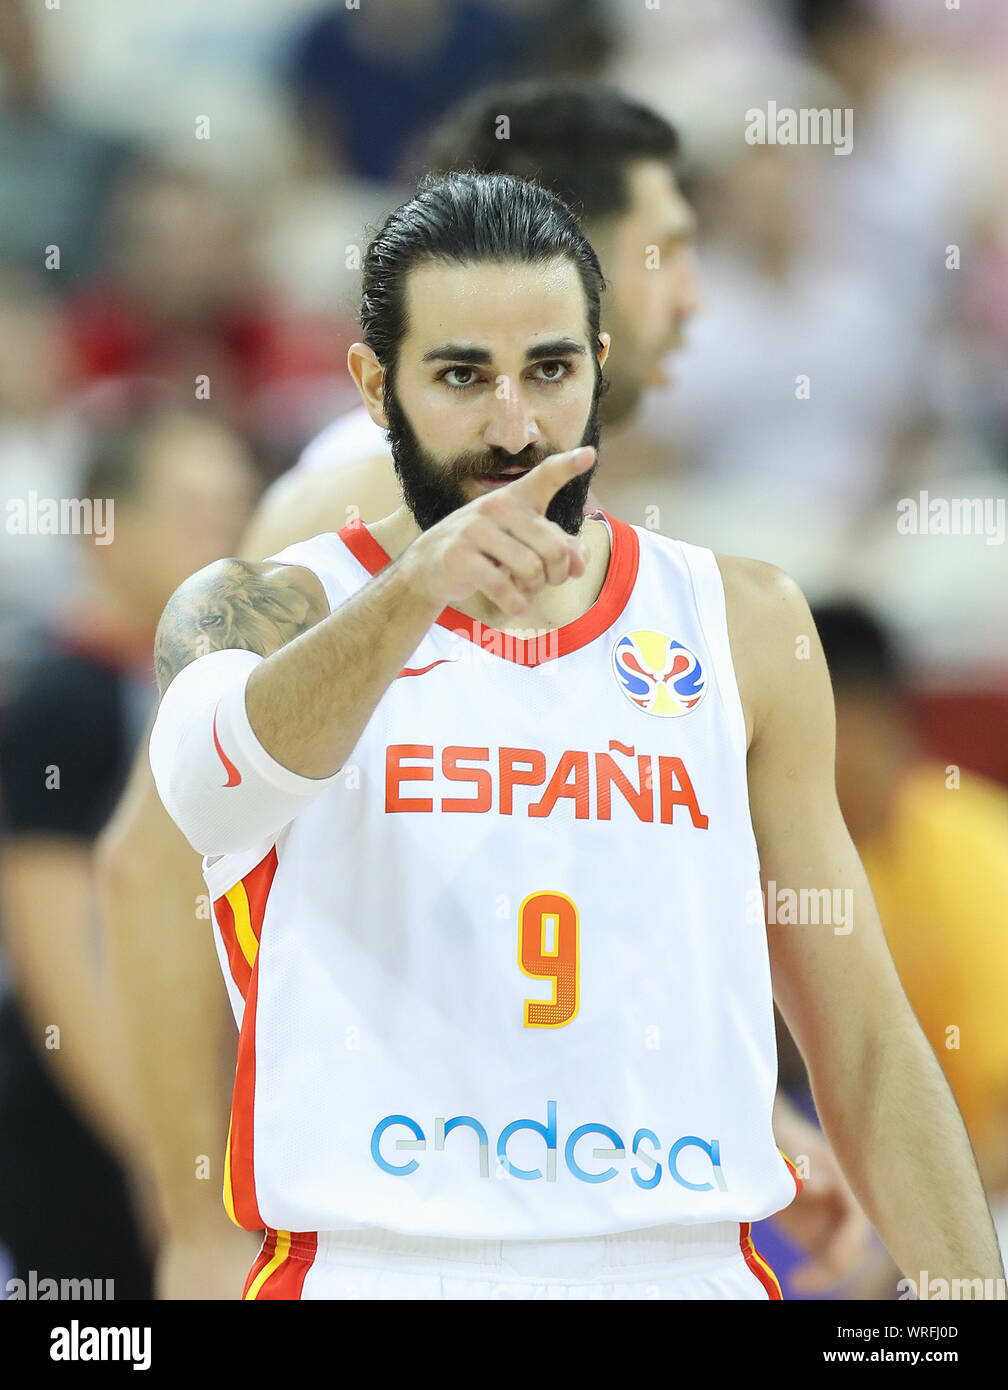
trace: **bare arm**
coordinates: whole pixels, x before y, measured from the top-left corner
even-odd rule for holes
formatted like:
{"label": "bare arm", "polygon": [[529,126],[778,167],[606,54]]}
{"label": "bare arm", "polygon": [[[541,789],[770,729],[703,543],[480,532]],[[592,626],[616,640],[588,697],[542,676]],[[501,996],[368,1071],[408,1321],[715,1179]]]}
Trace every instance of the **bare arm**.
{"label": "bare arm", "polygon": [[[993,1225],[965,1127],[941,1069],[910,1008],[893,965],[868,882],[837,805],[834,777],[835,715],[826,664],[807,604],[795,583],[772,566],[723,560],[733,650],[746,653],[739,663],[755,728],[749,754],[750,799],[764,883],[797,891],[849,890],[853,913],[851,929],[837,932],[834,925],[774,925],[767,928],[776,1000],[806,1062],[818,1114],[848,1183],[900,1268],[914,1280],[923,1269],[948,1280],[1004,1277]],[[760,635],[746,645],[744,633]]]}
{"label": "bare arm", "polygon": [[545,583],[559,584],[585,571],[582,545],[544,517],[547,505],[558,488],[593,462],[594,450],[581,449],[549,458],[516,481],[466,505],[423,534],[394,562],[324,619],[326,601],[318,579],[301,567],[221,561],[195,574],[176,591],[163,613],[156,640],[156,667],[162,696],[183,668],[210,649],[242,648],[267,658],[248,676],[244,697],[249,723],[261,747],[281,766],[303,778],[324,779],[336,773],[354,748],[383,694],[445,606],[479,592],[517,616]]}
{"label": "bare arm", "polygon": [[249,717],[259,742],[276,761],[301,776],[322,779],[337,771],[357,740],[385,690],[443,607],[411,592],[410,571],[402,565],[391,565],[331,615],[320,583],[314,575],[300,567],[229,560],[217,562],[191,577],[172,595],[159,624],[155,647],[155,664],[162,698],[178,673],[210,650],[241,649],[268,658],[249,676],[246,698]]}
{"label": "bare arm", "polygon": [[248,562],[235,559],[217,561],[186,580],[169,600],[158,626],[154,655],[158,688],[162,695],[176,674],[198,657],[223,649],[242,649],[265,657],[318,622],[328,613],[328,604],[319,581],[311,572],[295,566]]}

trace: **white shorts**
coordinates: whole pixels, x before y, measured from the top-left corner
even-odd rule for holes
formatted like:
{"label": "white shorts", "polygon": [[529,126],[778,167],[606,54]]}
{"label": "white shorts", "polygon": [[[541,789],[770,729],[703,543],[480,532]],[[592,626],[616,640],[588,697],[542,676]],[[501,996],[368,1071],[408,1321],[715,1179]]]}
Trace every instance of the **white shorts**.
{"label": "white shorts", "polygon": [[244,1299],[422,1299],[724,1299],[779,1300],[783,1296],[774,1273],[752,1245],[749,1223],[718,1223],[692,1226],[667,1225],[602,1237],[543,1241],[486,1241],[415,1237],[374,1229],[305,1235],[269,1230],[243,1290]]}

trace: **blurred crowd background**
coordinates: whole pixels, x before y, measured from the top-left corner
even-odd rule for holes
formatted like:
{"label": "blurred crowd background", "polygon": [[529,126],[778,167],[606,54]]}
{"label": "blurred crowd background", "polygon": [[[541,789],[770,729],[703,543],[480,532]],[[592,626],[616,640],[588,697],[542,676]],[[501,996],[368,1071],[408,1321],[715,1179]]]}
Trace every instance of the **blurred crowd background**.
{"label": "blurred crowd background", "polygon": [[[60,952],[61,930],[87,930],[101,953],[89,858],[150,714],[152,633],[164,601],[185,575],[236,549],[257,500],[322,428],[359,403],[344,364],[356,327],[359,255],[371,226],[410,193],[425,136],[452,105],[489,83],[516,77],[570,75],[610,82],[669,118],[680,134],[679,183],[695,210],[702,303],[632,419],[604,434],[596,492],[609,512],[685,540],[778,563],[800,582],[819,617],[839,703],[838,782],[844,814],[863,856],[909,997],[954,1087],[995,1203],[1008,1191],[1008,545],[996,536],[905,534],[896,526],[901,498],[1004,499],[1008,488],[1008,10],[997,0],[925,7],[908,0],[429,0],[217,0],[149,6],[106,0],[48,10],[42,0],[0,0],[0,665],[0,790],[4,809],[1,989],[11,1021],[0,1032],[0,1287],[38,1215],[18,1196],[27,1136],[59,1182],[61,1155],[96,1126],[100,1107],[65,1050],[45,1046],[53,976],[75,985]],[[853,150],[745,142],[745,111],[770,103],[854,109]],[[19,533],[10,504],[43,498],[115,498],[116,539]],[[812,1114],[800,1059],[782,1038],[782,1081]],[[135,1288],[142,1289],[158,1228],[141,1215]],[[80,793],[47,783],[48,768],[78,759]],[[769,1230],[761,1248],[786,1281],[792,1252]],[[37,1097],[50,1084],[68,1109],[56,1125]]]}

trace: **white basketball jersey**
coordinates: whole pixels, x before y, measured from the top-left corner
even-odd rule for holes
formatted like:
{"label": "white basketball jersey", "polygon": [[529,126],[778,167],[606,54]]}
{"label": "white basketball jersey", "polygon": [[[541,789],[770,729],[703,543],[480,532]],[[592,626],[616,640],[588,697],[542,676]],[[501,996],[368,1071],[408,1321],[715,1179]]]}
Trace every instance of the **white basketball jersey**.
{"label": "white basketball jersey", "polygon": [[[609,572],[596,602],[581,618],[537,640],[507,635],[446,608],[383,697],[340,775],[272,841],[205,863],[218,949],[240,1033],[225,1182],[225,1205],[239,1225],[306,1233],[371,1226],[429,1236],[522,1239],[592,1236],[661,1224],[759,1220],[787,1205],[801,1187],[771,1132],[777,1065],[770,975],[757,852],[748,804],[745,721],[731,661],[722,581],[713,553],[597,514],[612,535]],[[389,561],[360,521],[272,556],[314,570],[335,610]]]}

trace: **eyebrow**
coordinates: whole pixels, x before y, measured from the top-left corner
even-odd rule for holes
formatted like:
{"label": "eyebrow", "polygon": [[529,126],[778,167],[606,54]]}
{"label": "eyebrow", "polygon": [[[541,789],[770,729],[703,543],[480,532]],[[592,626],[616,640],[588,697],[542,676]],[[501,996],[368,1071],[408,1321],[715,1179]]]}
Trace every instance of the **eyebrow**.
{"label": "eyebrow", "polygon": [[[492,354],[486,349],[458,343],[445,343],[425,353],[421,359],[424,363],[436,361],[450,361],[462,364],[489,366],[492,362]],[[549,358],[586,354],[586,347],[575,340],[566,337],[534,345],[526,351],[525,358],[527,362],[540,361]]]}

